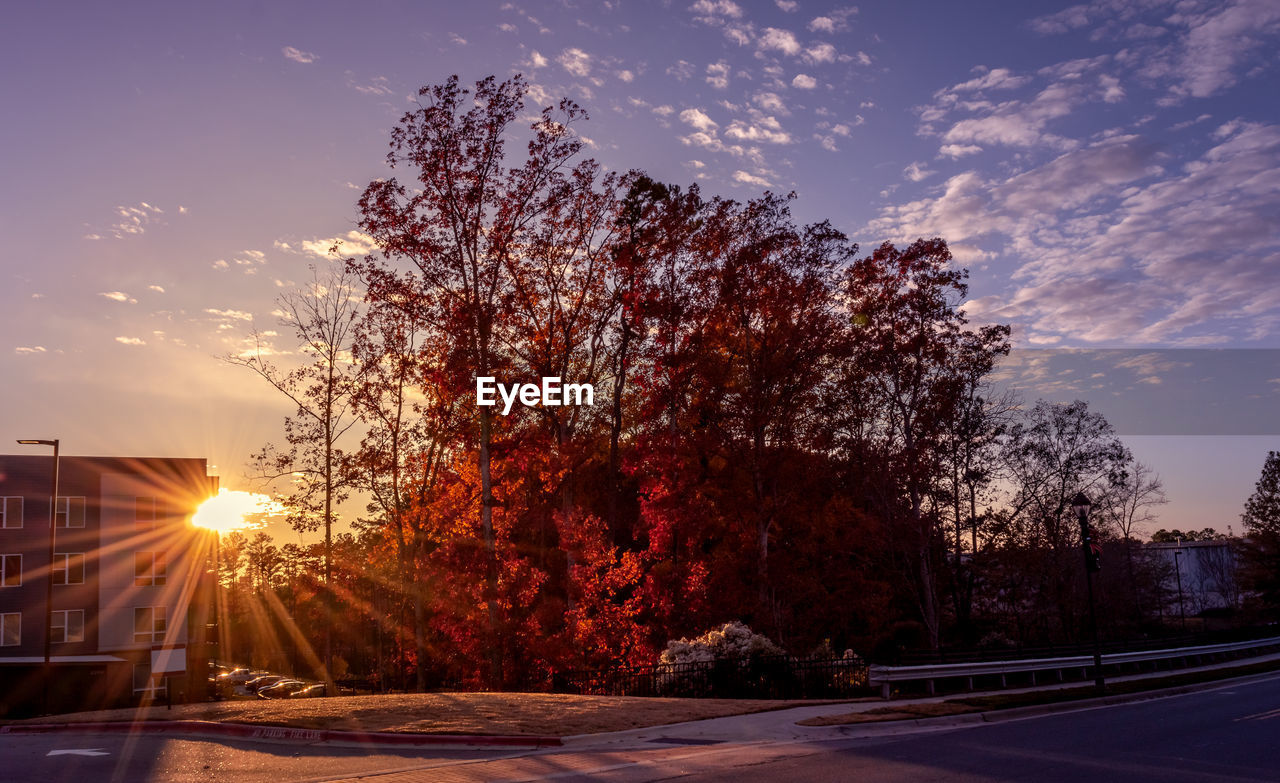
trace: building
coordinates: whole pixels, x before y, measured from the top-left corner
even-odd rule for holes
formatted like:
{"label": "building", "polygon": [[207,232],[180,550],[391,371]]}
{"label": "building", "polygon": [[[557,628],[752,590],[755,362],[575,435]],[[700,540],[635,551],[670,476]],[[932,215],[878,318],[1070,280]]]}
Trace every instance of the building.
{"label": "building", "polygon": [[1145,549],[1161,563],[1161,590],[1169,600],[1162,611],[1173,616],[1198,616],[1208,611],[1236,609],[1241,601],[1237,558],[1230,539],[1216,539],[1204,541],[1184,541],[1147,544]]}
{"label": "building", "polygon": [[[46,705],[55,712],[129,705],[151,697],[180,701],[201,700],[206,697],[208,593],[212,586],[207,571],[210,537],[189,524],[196,507],[217,490],[218,477],[208,476],[205,459],[61,457],[55,517],[55,555],[49,563],[49,506],[52,487],[53,456],[0,454],[0,716],[39,712]],[[51,675],[46,693],[44,673],[46,621],[50,632]],[[50,578],[52,582],[52,617],[44,616]]]}

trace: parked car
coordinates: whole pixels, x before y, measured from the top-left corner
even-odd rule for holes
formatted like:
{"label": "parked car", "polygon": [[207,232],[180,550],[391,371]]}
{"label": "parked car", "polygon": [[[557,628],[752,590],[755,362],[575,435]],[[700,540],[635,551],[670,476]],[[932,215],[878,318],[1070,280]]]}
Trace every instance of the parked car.
{"label": "parked car", "polygon": [[251,679],[256,675],[246,668],[237,668],[217,676],[220,682],[225,682],[231,685],[242,685]]}
{"label": "parked car", "polygon": [[266,674],[252,679],[245,683],[246,689],[251,692],[257,692],[264,688],[275,684],[288,678],[282,675],[272,674]]}
{"label": "parked car", "polygon": [[320,697],[326,694],[324,683],[320,683],[307,686],[290,694],[288,698],[299,698]]}
{"label": "parked car", "polygon": [[307,686],[307,683],[301,681],[289,679],[283,679],[268,686],[260,688],[257,692],[259,697],[272,699],[279,698],[287,698],[292,693]]}

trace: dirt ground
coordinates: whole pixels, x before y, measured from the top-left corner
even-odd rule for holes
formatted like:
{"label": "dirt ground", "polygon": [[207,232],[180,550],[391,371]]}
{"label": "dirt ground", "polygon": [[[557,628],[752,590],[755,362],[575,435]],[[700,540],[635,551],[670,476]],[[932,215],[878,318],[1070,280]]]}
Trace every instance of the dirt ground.
{"label": "dirt ground", "polygon": [[928,703],[876,708],[870,710],[823,716],[796,721],[799,726],[830,726],[936,717],[977,712],[978,708],[968,705],[950,702]]}
{"label": "dirt ground", "polygon": [[651,698],[504,693],[433,693],[425,694],[393,694],[286,700],[233,701],[123,709],[85,712],[13,723],[173,720],[201,720],[320,729],[454,734],[564,736],[606,732],[825,703],[796,701]]}

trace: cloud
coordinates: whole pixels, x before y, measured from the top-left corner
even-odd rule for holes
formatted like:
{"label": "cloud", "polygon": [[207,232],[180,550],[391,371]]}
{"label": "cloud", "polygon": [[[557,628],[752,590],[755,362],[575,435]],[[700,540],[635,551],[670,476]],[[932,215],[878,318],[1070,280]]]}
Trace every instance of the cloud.
{"label": "cloud", "polygon": [[378,76],[373,78],[367,82],[362,84],[355,82],[349,75],[347,84],[357,91],[363,94],[384,97],[392,94],[388,79],[383,76]]}
{"label": "cloud", "polygon": [[591,55],[579,48],[567,48],[557,57],[557,61],[569,74],[581,78],[590,76],[592,66]]}
{"label": "cloud", "polygon": [[222,310],[213,308],[208,308],[204,312],[222,319],[244,321],[253,321],[253,315],[247,312],[229,309]]}
{"label": "cloud", "polygon": [[925,164],[918,162],[912,162],[903,171],[905,177],[913,182],[919,182],[927,178],[937,172],[925,169]]}
{"label": "cloud", "polygon": [[693,64],[681,59],[666,69],[666,74],[674,77],[681,82],[688,80],[694,74],[694,68]]}
{"label": "cloud", "polygon": [[790,113],[782,99],[777,93],[768,91],[762,91],[752,96],[752,101],[763,110],[785,115]]}
{"label": "cloud", "polygon": [[796,74],[791,85],[799,89],[813,89],[817,86],[817,82],[815,78],[806,74]]}
{"label": "cloud", "polygon": [[765,178],[757,176],[745,171],[740,170],[735,171],[732,178],[735,183],[755,186],[758,187],[771,187],[772,183]]}
{"label": "cloud", "polygon": [[1164,166],[1164,154],[1153,142],[1133,134],[1116,136],[1069,152],[1012,176],[988,180],[973,170],[953,176],[927,198],[888,207],[866,229],[875,236],[902,239],[938,235],[986,253],[998,252],[1016,263],[1010,290],[974,300],[972,312],[1018,323],[1042,336],[1062,335],[1090,342],[1205,344],[1228,338],[1238,341],[1273,339],[1280,333],[1280,242],[1272,229],[1280,197],[1280,126],[1243,122],[1226,124],[1205,135],[1210,143],[1201,156],[1173,170]]}
{"label": "cloud", "polygon": [[811,20],[807,26],[810,31],[832,34],[836,32],[835,24],[834,20],[829,17],[824,16],[820,16]]}
{"label": "cloud", "polygon": [[956,159],[981,152],[983,148],[979,146],[973,145],[945,144],[939,150],[941,156]]}
{"label": "cloud", "polygon": [[115,341],[122,344],[134,346],[146,345],[146,342],[140,338],[136,337],[120,336],[115,337]]}
{"label": "cloud", "polygon": [[682,121],[700,131],[706,132],[717,128],[718,124],[702,111],[696,108],[683,110],[679,116]]}
{"label": "cloud", "polygon": [[542,55],[536,50],[531,50],[530,57],[526,64],[532,68],[539,68],[546,67],[549,63],[546,57]]}
{"label": "cloud", "polygon": [[20,346],[13,348],[16,355],[31,355],[45,353],[48,351],[42,346],[36,345],[38,346]]}
{"label": "cloud", "polygon": [[743,15],[742,8],[730,0],[698,0],[688,9],[694,13],[706,17],[714,17],[719,16],[737,19]]}
{"label": "cloud", "polygon": [[815,64],[822,63],[830,63],[835,61],[837,56],[837,51],[833,45],[829,43],[820,43],[808,47],[805,51],[804,57],[805,61]]}
{"label": "cloud", "polygon": [[795,0],[775,0],[775,5],[781,10],[787,13],[794,13],[798,8],[799,3]]}
{"label": "cloud", "polygon": [[774,50],[779,51],[788,56],[794,56],[800,53],[801,45],[793,33],[784,29],[770,27],[765,29],[757,41],[758,50],[762,52]]}
{"label": "cloud", "polygon": [[[111,225],[107,231],[117,239],[144,234],[148,228],[154,225],[163,225],[162,216],[165,210],[145,202],[140,202],[135,206],[117,206],[114,210],[118,222]],[[102,235],[96,232],[85,235],[86,239],[101,239]]]}
{"label": "cloud", "polygon": [[775,144],[788,144],[792,142],[791,136],[781,128],[780,124],[773,116],[760,116],[753,122],[745,122],[741,120],[734,120],[724,131],[725,136],[739,141],[758,142],[763,142]]}
{"label": "cloud", "polygon": [[724,89],[728,87],[729,82],[730,66],[722,60],[716,63],[709,64],[706,69],[707,73],[706,82],[716,89]]}
{"label": "cloud", "polygon": [[454,32],[449,32],[449,40],[454,44],[458,46],[464,46],[468,43],[467,39]]}
{"label": "cloud", "polygon": [[[300,244],[301,252],[307,254],[327,260],[332,260],[337,257],[358,256],[368,255],[377,249],[376,243],[372,237],[359,231],[351,230],[344,235],[310,240],[303,240]],[[249,253],[258,251],[245,251]]]}
{"label": "cloud", "polygon": [[101,292],[97,295],[114,301],[123,303],[136,304],[137,300],[125,293],[117,291],[113,291],[109,292]]}
{"label": "cloud", "polygon": [[317,55],[296,48],[292,46],[284,46],[281,51],[285,58],[303,64],[310,64],[319,59]]}
{"label": "cloud", "polygon": [[987,69],[981,66],[977,69],[980,73],[979,77],[957,84],[947,90],[941,91],[941,94],[979,91],[988,90],[1008,90],[1017,88],[1030,82],[1031,76],[1016,76],[1010,70],[1005,68]]}
{"label": "cloud", "polygon": [[1173,105],[1189,98],[1206,98],[1218,94],[1246,77],[1258,74],[1276,48],[1276,37],[1280,30],[1280,6],[1271,0],[1231,0],[1219,3],[1160,3],[1132,4],[1097,0],[1032,20],[1030,27],[1041,34],[1056,35],[1091,27],[1090,39],[1118,42],[1118,56],[1144,80],[1164,87],[1167,93],[1162,105]]}
{"label": "cloud", "polygon": [[952,125],[943,135],[943,142],[949,144],[997,144],[1020,147],[1030,147],[1045,144],[1062,148],[1074,146],[1073,142],[1060,136],[1046,132],[1047,125],[1052,120],[1069,115],[1084,98],[1084,91],[1079,84],[1055,83],[1045,88],[1030,101],[1007,101],[988,110],[984,107],[985,115],[961,120]]}

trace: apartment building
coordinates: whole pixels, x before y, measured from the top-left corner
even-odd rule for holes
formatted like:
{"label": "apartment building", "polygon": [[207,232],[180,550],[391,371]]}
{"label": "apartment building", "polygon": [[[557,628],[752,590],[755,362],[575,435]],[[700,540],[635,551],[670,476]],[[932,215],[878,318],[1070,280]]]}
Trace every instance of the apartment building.
{"label": "apartment building", "polygon": [[[49,527],[53,456],[0,455],[0,715],[39,712],[47,698],[53,712],[129,705],[148,697],[182,701],[201,700],[206,696],[210,534],[192,527],[189,520],[198,505],[217,490],[218,477],[208,476],[205,459],[98,457],[62,456],[59,462],[59,489],[54,511],[55,554],[49,563]],[[51,635],[48,694],[44,678],[46,625]],[[52,583],[52,613],[45,614],[50,579]]]}

